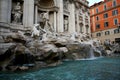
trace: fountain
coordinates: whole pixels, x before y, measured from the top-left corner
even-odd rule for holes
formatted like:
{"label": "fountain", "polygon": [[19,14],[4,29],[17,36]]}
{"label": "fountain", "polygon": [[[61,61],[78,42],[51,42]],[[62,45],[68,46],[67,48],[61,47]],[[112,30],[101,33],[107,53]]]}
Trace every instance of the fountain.
{"label": "fountain", "polygon": [[93,50],[93,48],[90,48],[90,53],[89,51],[90,57],[91,59],[95,58]]}
{"label": "fountain", "polygon": [[112,56],[113,55],[117,55],[115,53],[117,52],[118,57],[119,56],[120,48],[120,43],[119,42],[117,43],[111,43],[110,40],[106,40],[105,42],[104,40],[104,45],[107,55]]}
{"label": "fountain", "polygon": [[[12,48],[8,48],[8,50],[13,51],[9,54],[11,54],[12,58],[9,56],[7,57],[11,59],[9,62],[8,61],[4,67],[4,63],[4,62],[8,60],[4,59],[4,61],[2,61],[1,60],[0,65],[3,65],[2,68],[2,70],[12,70],[10,71],[19,70],[25,70],[22,68],[29,69],[31,69],[31,65],[30,67],[31,63],[33,68],[37,68],[51,66],[55,66],[61,63],[63,59],[64,61],[65,59],[70,60],[82,60],[95,59],[96,57],[100,57],[104,54],[100,51],[104,51],[103,46],[100,45],[100,41],[99,41],[96,39],[93,40],[89,34],[82,33],[78,34],[77,32],[71,33],[73,34],[67,33],[55,33],[51,25],[50,24],[49,20],[45,19],[45,21],[42,23],[46,23],[42,26],[39,24],[34,24],[31,31],[32,32],[31,35],[25,35],[25,31],[24,33],[21,31],[13,32],[12,34],[14,35],[9,35],[5,38],[4,39],[6,43],[13,43],[10,47],[14,45],[15,47],[11,49]],[[6,49],[5,52],[1,53],[0,56],[4,56],[7,51]],[[30,61],[27,59],[31,59]],[[27,68],[26,67],[26,65],[28,65]],[[14,53],[14,54],[11,53],[15,52]],[[25,57],[25,59],[22,58]],[[7,67],[8,69],[5,68]],[[16,67],[15,69],[13,68]],[[45,18],[45,14],[44,17]],[[114,49],[113,51],[115,51]]]}
{"label": "fountain", "polygon": [[[96,57],[102,56],[101,55],[101,53],[99,49],[96,49],[100,46],[98,41],[97,40],[93,40],[88,36],[90,35],[83,33],[85,34],[79,34],[75,32],[71,34],[67,33],[68,34],[60,33],[54,33],[56,32],[49,30],[51,31],[46,30],[47,22],[45,26],[44,24],[45,29],[43,28],[41,28],[40,24],[34,24],[34,25],[31,31],[31,36],[27,35],[23,35],[26,34],[21,31],[16,32],[18,33],[12,33],[15,34],[11,36],[11,35],[8,36],[10,40],[8,43],[15,43],[13,44],[17,47],[10,49],[10,50],[16,53],[13,54],[15,55],[11,54],[13,56],[11,60],[6,65],[9,69],[10,70],[14,71],[15,69],[18,70],[25,70],[22,68],[29,69],[29,65],[33,64],[32,65],[33,68],[39,65],[39,67],[42,67],[44,64],[46,67],[49,66],[55,66],[59,64],[65,59],[73,60],[84,59],[93,59],[97,56],[94,55],[95,53],[100,55]],[[33,62],[32,60],[28,62],[27,58],[28,59],[33,59]],[[24,59],[24,61],[21,56],[25,57],[26,59]],[[14,66],[19,66],[15,68],[14,70],[13,67]],[[26,65],[28,65],[28,68],[26,68]],[[5,67],[3,66],[4,71],[5,69]],[[43,63],[43,64],[39,64],[39,63]],[[20,66],[17,65],[22,65]],[[27,49],[27,53],[26,51]],[[0,56],[2,56],[1,54]],[[20,60],[21,58],[22,60]],[[2,65],[4,64],[0,64]],[[11,64],[13,65],[10,65]]]}

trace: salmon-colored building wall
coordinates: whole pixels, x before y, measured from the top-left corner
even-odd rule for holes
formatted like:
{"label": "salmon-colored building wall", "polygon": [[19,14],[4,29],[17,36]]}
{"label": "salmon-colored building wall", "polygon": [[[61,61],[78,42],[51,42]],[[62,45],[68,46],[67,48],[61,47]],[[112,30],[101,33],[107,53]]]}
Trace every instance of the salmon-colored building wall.
{"label": "salmon-colored building wall", "polygon": [[[118,23],[120,23],[120,0],[116,0],[116,4],[117,3],[115,7],[113,7],[113,1],[115,0],[105,0],[103,1],[98,3],[93,5],[93,6],[90,7],[90,11],[91,21],[91,31],[94,32],[95,32],[107,29],[112,28],[118,27],[116,26],[118,25],[114,25],[114,20],[115,18],[118,19]],[[118,10],[118,14],[113,16],[112,13],[113,10]],[[104,27],[104,22],[108,22],[109,23],[108,27]],[[96,29],[96,24],[100,24],[100,28],[98,29]],[[106,18],[104,18],[104,14],[107,13],[108,15],[108,17]],[[104,10],[104,5],[106,5],[106,10]],[[96,19],[97,15],[99,18],[99,20]],[[98,9],[98,13],[96,13],[96,9]]]}

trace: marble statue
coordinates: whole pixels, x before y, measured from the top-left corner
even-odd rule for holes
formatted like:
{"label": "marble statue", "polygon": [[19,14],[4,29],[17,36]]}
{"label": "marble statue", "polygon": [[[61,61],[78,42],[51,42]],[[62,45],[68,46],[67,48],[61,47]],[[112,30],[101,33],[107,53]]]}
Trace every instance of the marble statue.
{"label": "marble statue", "polygon": [[44,33],[42,36],[42,41],[47,41],[48,40],[47,35],[47,33]]}
{"label": "marble statue", "polygon": [[77,32],[73,32],[75,33],[72,33],[70,39],[74,41],[76,41],[76,37],[78,36]]}
{"label": "marble statue", "polygon": [[21,19],[22,13],[21,9],[20,2],[17,2],[17,3],[13,10],[13,16],[14,14],[13,19],[14,17],[13,21],[14,23],[18,23],[21,24]]}
{"label": "marble statue", "polygon": [[39,40],[41,40],[45,39],[46,35],[46,30],[41,28],[42,27],[38,24],[34,24],[32,31],[32,33],[31,37],[37,37],[41,39]]}
{"label": "marble statue", "polygon": [[66,10],[68,10],[68,6],[69,2],[68,0],[64,0],[63,8]]}
{"label": "marble statue", "polygon": [[53,27],[49,20],[49,11],[41,13],[41,15],[43,20],[44,26],[43,26],[46,31],[49,32],[53,32],[53,30],[54,32]]}
{"label": "marble statue", "polygon": [[37,28],[38,25],[39,27],[39,24],[34,24],[32,31],[32,33],[31,37],[37,36],[41,35],[39,34],[40,32]]}
{"label": "marble statue", "polygon": [[49,11],[46,12],[41,14],[43,14],[43,19],[46,21],[50,20],[49,19]]}

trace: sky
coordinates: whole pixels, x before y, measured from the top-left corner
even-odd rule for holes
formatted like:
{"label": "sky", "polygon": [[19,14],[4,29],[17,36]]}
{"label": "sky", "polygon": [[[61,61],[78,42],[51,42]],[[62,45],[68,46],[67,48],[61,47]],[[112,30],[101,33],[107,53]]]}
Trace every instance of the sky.
{"label": "sky", "polygon": [[104,0],[88,0],[89,4],[89,6],[93,5],[93,4]]}

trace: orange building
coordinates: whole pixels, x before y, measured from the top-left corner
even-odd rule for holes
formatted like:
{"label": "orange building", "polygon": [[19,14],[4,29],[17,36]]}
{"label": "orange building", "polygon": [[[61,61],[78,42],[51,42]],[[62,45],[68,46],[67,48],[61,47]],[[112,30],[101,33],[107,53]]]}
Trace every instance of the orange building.
{"label": "orange building", "polygon": [[120,0],[105,0],[103,1],[102,1],[98,3],[96,3],[90,7],[90,12],[91,28],[92,36],[93,38],[97,38],[103,42],[107,39],[112,40],[110,41],[114,41],[120,38]]}

